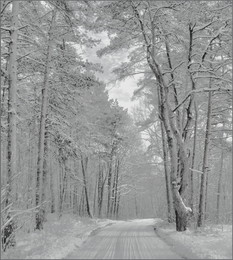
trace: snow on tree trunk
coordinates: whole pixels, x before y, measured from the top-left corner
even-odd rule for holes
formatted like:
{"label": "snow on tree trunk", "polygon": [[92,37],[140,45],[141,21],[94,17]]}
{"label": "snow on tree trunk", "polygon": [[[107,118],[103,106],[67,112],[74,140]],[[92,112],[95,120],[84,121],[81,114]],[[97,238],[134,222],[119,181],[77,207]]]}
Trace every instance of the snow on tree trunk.
{"label": "snow on tree trunk", "polygon": [[8,129],[7,134],[8,132],[7,141],[7,165],[8,163],[7,170],[8,174],[7,175],[7,183],[6,202],[6,206],[10,205],[12,198],[12,179],[16,174],[16,112],[16,104],[17,82],[17,48],[18,24],[19,2],[15,0],[12,4],[12,13],[11,32],[11,36],[9,46],[9,53],[8,76],[8,85],[9,83],[8,92]]}
{"label": "snow on tree trunk", "polygon": [[[53,213],[55,212],[55,198],[54,183],[54,177],[53,170],[54,172],[52,157],[51,152],[49,157],[50,167],[50,187],[51,199],[51,203],[50,212]],[[49,145],[48,150],[50,146],[50,142]]]}
{"label": "snow on tree trunk", "polygon": [[[146,45],[147,59],[148,64],[156,79],[158,83],[158,95],[160,107],[159,109],[160,117],[163,122],[167,136],[167,140],[169,149],[171,164],[171,176],[172,188],[173,200],[174,208],[177,214],[176,220],[177,226],[177,231],[182,231],[186,230],[188,217],[191,210],[190,208],[185,206],[184,201],[184,193],[187,186],[187,176],[189,171],[188,164],[188,158],[186,150],[185,144],[182,138],[182,134],[177,127],[174,121],[176,117],[176,120],[179,127],[179,119],[171,108],[169,88],[164,78],[160,65],[156,59],[155,54],[154,46],[150,44],[147,36],[145,26],[136,7],[131,3],[135,16],[138,20],[142,34],[144,40]],[[180,180],[177,179],[178,168],[177,165],[178,159],[177,157],[178,153],[181,167],[179,171],[180,175]],[[152,40],[154,37],[155,23],[154,21],[151,22]],[[174,96],[174,89],[173,91],[173,98]]]}
{"label": "snow on tree trunk", "polygon": [[[223,170],[224,152],[224,150],[222,147],[221,151],[221,155],[219,161],[220,159],[219,164],[220,165],[219,172],[218,182],[217,191],[217,198],[216,215],[216,220],[217,224],[219,224],[220,206],[220,201],[222,189],[221,190],[222,186],[222,182]],[[223,132],[222,130],[222,135],[220,143],[221,143],[221,147],[223,143]],[[226,124],[223,124],[223,130],[225,125]]]}
{"label": "snow on tree trunk", "polygon": [[194,100],[195,115],[194,132],[193,143],[193,147],[191,163],[190,178],[190,206],[193,212],[194,208],[194,185],[193,174],[193,170],[195,167],[195,159],[196,153],[197,135],[197,128],[198,112],[196,103]]}
{"label": "snow on tree trunk", "polygon": [[[11,216],[9,212],[9,208],[13,202],[12,195],[12,182],[17,173],[16,164],[17,159],[16,154],[17,151],[16,146],[17,145],[16,140],[16,104],[17,82],[17,48],[18,26],[19,2],[16,1],[12,3],[12,15],[10,33],[9,52],[8,75],[8,102],[7,121],[8,125],[7,134],[7,184],[6,188],[5,195],[2,199],[5,200],[4,210],[1,212],[5,211],[4,215],[2,215],[2,247],[4,251],[8,246],[15,245],[15,225],[14,220]],[[9,221],[11,218],[12,220],[3,228],[3,225]]]}
{"label": "snow on tree trunk", "polygon": [[171,182],[170,175],[168,169],[168,157],[166,144],[164,128],[162,122],[160,123],[161,127],[162,138],[163,154],[163,161],[164,167],[165,181],[166,189],[167,207],[167,216],[168,222],[172,222],[172,205],[171,188]]}
{"label": "snow on tree trunk", "polygon": [[41,206],[40,210],[41,212],[40,214],[41,218],[43,221],[44,223],[45,217],[45,213],[46,207],[45,203],[46,195],[47,180],[48,168],[48,127],[46,123],[45,124],[45,131],[44,148],[44,157],[43,166],[42,183],[42,187],[41,202]]}
{"label": "snow on tree trunk", "polygon": [[112,190],[111,201],[110,210],[110,214],[112,217],[116,215],[115,214],[114,212],[115,212],[117,197],[118,178],[119,170],[119,159],[117,158],[115,158],[114,169],[113,183]]}
{"label": "snow on tree trunk", "polygon": [[[46,55],[47,55],[45,68],[43,85],[42,90],[41,114],[40,117],[39,140],[38,145],[37,172],[36,175],[36,206],[40,205],[41,190],[42,180],[42,175],[44,159],[44,153],[45,131],[45,124],[47,112],[48,102],[48,97],[49,79],[49,75],[51,63],[52,48],[53,42],[53,30],[55,22],[56,10],[52,10],[52,18],[48,35],[48,46]],[[39,230],[43,229],[43,221],[42,216],[40,211],[36,213],[36,229],[40,229]]]}
{"label": "snow on tree trunk", "polygon": [[[172,187],[173,203],[175,211],[176,221],[176,230],[179,231],[185,231],[187,228],[189,212],[192,210],[185,206],[181,193],[180,195],[180,183],[178,183],[177,178],[177,152],[175,148],[174,137],[170,137],[168,138],[169,142],[169,147],[171,162],[171,183]],[[187,174],[187,172],[183,172],[183,174]],[[168,132],[169,136],[170,135],[169,129]]]}
{"label": "snow on tree trunk", "polygon": [[61,168],[60,175],[60,192],[59,209],[59,217],[61,217],[63,212],[64,207],[65,197],[67,193],[67,171],[68,173],[67,165],[67,158],[62,154],[62,150],[60,147],[59,151],[60,157],[60,170]]}
{"label": "snow on tree trunk", "polygon": [[119,176],[120,162],[118,158],[116,168],[116,172],[115,187],[114,202],[114,206],[113,213],[116,219],[117,200],[118,194],[118,188]]}
{"label": "snow on tree trunk", "polygon": [[84,158],[83,157],[82,155],[81,162],[83,176],[84,190],[85,194],[86,206],[86,210],[89,217],[92,218],[92,213],[91,215],[89,200],[87,186],[87,181],[86,176],[87,178],[86,173],[87,171],[88,157]]}
{"label": "snow on tree trunk", "polygon": [[96,214],[96,202],[97,192],[98,178],[96,178],[95,181],[95,185],[93,197],[93,210],[92,208],[93,216],[97,215]]}
{"label": "snow on tree trunk", "polygon": [[99,169],[98,184],[98,200],[97,198],[98,202],[98,217],[101,217],[102,206],[103,200],[103,191],[104,187],[103,172],[103,165],[102,167],[101,162],[99,162]]}
{"label": "snow on tree trunk", "polygon": [[[203,162],[201,180],[200,190],[199,205],[198,218],[197,222],[197,226],[200,227],[204,225],[205,216],[206,188],[206,183],[208,167],[208,162],[209,144],[210,140],[211,122],[212,102],[212,91],[209,91],[208,98],[207,118],[206,127],[205,137],[204,150]],[[212,79],[210,79],[210,82],[209,87],[211,87],[212,83]]]}
{"label": "snow on tree trunk", "polygon": [[113,156],[114,148],[113,146],[111,152],[110,157],[109,168],[107,180],[108,193],[107,198],[107,217],[111,216],[110,215],[111,200],[111,196],[112,182],[112,176],[113,160]]}

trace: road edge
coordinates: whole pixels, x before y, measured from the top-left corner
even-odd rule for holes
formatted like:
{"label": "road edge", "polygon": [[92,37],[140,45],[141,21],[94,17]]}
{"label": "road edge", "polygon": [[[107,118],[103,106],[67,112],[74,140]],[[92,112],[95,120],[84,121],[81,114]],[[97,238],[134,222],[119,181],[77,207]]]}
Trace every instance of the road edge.
{"label": "road edge", "polygon": [[100,226],[92,230],[88,236],[88,237],[96,235],[98,233],[104,228],[112,225],[116,223],[114,222],[110,223],[105,224],[107,225]]}
{"label": "road edge", "polygon": [[165,222],[164,220],[163,222],[157,223],[156,222],[153,226],[154,231],[158,237],[171,247],[174,252],[179,255],[184,259],[193,259],[193,260],[197,259],[201,259],[200,257],[193,253],[191,249],[190,249],[179,241],[176,241],[163,231],[161,227]]}
{"label": "road edge", "polygon": [[90,237],[95,235],[103,229],[108,226],[115,224],[115,222],[109,222],[111,223],[107,223],[101,226],[98,226],[89,232],[84,233],[81,237],[80,239],[82,240],[80,244],[78,245],[79,246],[75,245],[76,249],[74,249],[71,253],[70,251],[67,255],[60,259],[74,259],[76,258],[71,258],[69,257],[73,255],[74,250],[78,250],[83,244],[85,244]]}

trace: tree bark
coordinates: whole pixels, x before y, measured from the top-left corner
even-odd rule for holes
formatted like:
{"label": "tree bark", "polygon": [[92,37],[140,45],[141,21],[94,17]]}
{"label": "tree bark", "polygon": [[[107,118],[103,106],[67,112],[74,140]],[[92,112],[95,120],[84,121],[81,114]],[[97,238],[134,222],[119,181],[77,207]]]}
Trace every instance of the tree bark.
{"label": "tree bark", "polygon": [[209,171],[207,170],[206,178],[206,182],[205,197],[205,221],[207,218],[207,212],[208,198],[208,189],[209,175]]}
{"label": "tree bark", "polygon": [[[7,132],[7,175],[6,184],[7,182],[5,197],[5,201],[4,206],[9,208],[13,201],[12,188],[12,182],[17,173],[16,165],[17,159],[16,155],[17,151],[17,146],[16,133],[17,135],[16,126],[16,120],[17,108],[16,104],[17,84],[17,51],[18,29],[18,22],[19,6],[19,2],[15,1],[12,4],[12,14],[10,34],[9,51],[8,76],[8,100],[7,107],[8,105],[7,118],[8,127]],[[15,243],[15,228],[14,219],[2,229],[2,247],[5,252],[7,243],[11,244]],[[9,210],[8,209],[7,214],[5,219],[1,218],[6,222],[11,218]],[[0,110],[2,107],[0,105]]]}
{"label": "tree bark", "polygon": [[120,218],[119,217],[119,212],[120,204],[121,194],[119,190],[118,195],[116,209],[116,219]]}
{"label": "tree bark", "polygon": [[102,217],[102,208],[103,202],[104,186],[106,181],[107,175],[107,173],[104,178],[104,165],[101,165],[101,161],[99,165],[99,169],[98,186],[98,216],[101,217]]}
{"label": "tree bark", "polygon": [[[42,101],[41,106],[40,125],[39,133],[38,150],[37,169],[36,178],[36,206],[39,206],[40,202],[41,179],[42,175],[44,159],[44,152],[45,130],[45,122],[47,113],[48,101],[49,76],[50,69],[51,63],[52,45],[53,43],[53,30],[55,22],[56,10],[53,10],[52,15],[52,19],[48,35],[48,41],[47,56],[45,70],[44,75],[44,79],[42,91]],[[43,229],[43,222],[40,217],[40,213],[36,213],[36,229],[40,229],[39,230]]]}
{"label": "tree bark", "polygon": [[55,197],[54,186],[54,182],[53,165],[52,161],[53,163],[52,157],[50,152],[50,160],[49,158],[50,164],[50,188],[51,202],[50,211],[51,213],[55,213]]}
{"label": "tree bark", "polygon": [[[184,193],[187,186],[187,176],[189,172],[188,162],[188,158],[186,150],[185,144],[182,138],[182,134],[176,126],[174,120],[175,115],[171,108],[170,104],[169,93],[169,88],[166,83],[160,66],[155,56],[154,44],[150,42],[147,36],[145,26],[136,7],[131,1],[131,5],[135,14],[135,16],[138,20],[144,41],[146,45],[147,62],[157,81],[158,89],[158,95],[160,107],[159,111],[159,115],[164,125],[166,133],[170,156],[171,164],[171,180],[172,186],[173,202],[176,214],[177,231],[182,231],[186,230],[187,226],[188,217],[190,210],[185,206],[184,201]],[[180,156],[181,170],[178,171],[181,173],[180,180],[177,180],[178,169],[177,164],[177,159],[178,151]],[[152,33],[151,38],[153,39],[154,32],[155,28],[155,21],[153,20],[151,24],[151,31]]]}
{"label": "tree bark", "polygon": [[110,213],[112,217],[114,216],[115,202],[116,204],[117,190],[118,175],[119,169],[119,162],[118,158],[115,158],[114,171],[113,182],[111,198]]}
{"label": "tree bark", "polygon": [[62,172],[61,181],[60,187],[62,187],[62,189],[60,191],[60,200],[59,215],[61,218],[63,211],[64,207],[65,197],[67,193],[67,158],[66,158],[63,156],[61,160],[61,165],[62,169],[61,174]]}
{"label": "tree bark", "polygon": [[[159,112],[160,110],[160,116],[165,128],[170,156],[171,164],[170,177],[171,175],[171,187],[176,218],[176,231],[184,231],[187,229],[189,210],[185,205],[183,199],[184,192],[187,185],[188,163],[188,159],[186,155],[184,144],[181,137],[179,130],[175,126],[173,119],[173,114],[169,106],[168,101],[168,97],[167,88],[162,79],[161,76],[157,75],[159,83],[158,95],[160,107]],[[177,166],[178,161],[177,154],[179,149],[180,160],[182,164],[182,175],[180,180],[177,179],[178,169],[178,164]],[[151,64],[151,68],[154,70],[153,64]]]}
{"label": "tree bark", "polygon": [[7,148],[7,185],[5,206],[7,206],[11,203],[12,199],[12,179],[16,174],[16,116],[17,110],[16,104],[17,82],[17,51],[18,25],[19,3],[18,1],[12,1],[12,16],[10,37],[9,50],[8,78],[8,108],[7,119],[8,123]]}
{"label": "tree bark", "polygon": [[103,169],[101,165],[101,162],[99,162],[99,169],[98,184],[98,217],[101,217],[102,206],[103,196]]}
{"label": "tree bark", "polygon": [[96,199],[97,195],[96,197],[97,192],[98,180],[96,177],[95,184],[94,192],[93,201],[93,208],[92,213],[93,211],[93,216],[97,215],[96,214]]}
{"label": "tree bark", "polygon": [[118,197],[118,186],[119,178],[120,162],[118,158],[116,168],[116,178],[115,182],[116,181],[115,185],[115,189],[114,202],[114,208],[113,213],[116,218],[117,199]]}
{"label": "tree bark", "polygon": [[112,182],[112,167],[113,157],[114,147],[112,147],[110,155],[109,169],[108,173],[108,177],[107,184],[108,188],[107,203],[107,217],[111,216],[110,215],[111,200],[111,196]]}
{"label": "tree bark", "polygon": [[89,200],[87,186],[86,174],[88,161],[88,157],[87,156],[84,160],[83,156],[81,156],[81,162],[83,177],[84,187],[85,195],[86,203],[86,207],[87,213],[90,218],[92,218],[92,215],[90,209]]}
{"label": "tree bark", "polygon": [[197,128],[198,112],[196,103],[194,100],[195,115],[194,132],[193,143],[193,147],[191,163],[190,178],[190,206],[193,213],[194,207],[194,187],[193,174],[193,170],[195,167],[195,160],[196,152],[197,134]]}
{"label": "tree bark", "polygon": [[167,205],[167,218],[169,223],[171,223],[173,221],[172,212],[172,205],[171,188],[171,181],[168,169],[168,157],[166,143],[164,129],[162,122],[162,121],[160,122],[162,138],[163,155],[163,159],[165,178],[166,191]]}
{"label": "tree bark", "polygon": [[45,129],[44,147],[44,153],[43,170],[42,179],[41,204],[39,211],[41,222],[42,220],[41,226],[42,224],[41,230],[43,227],[43,223],[45,220],[45,215],[46,207],[45,203],[46,193],[47,182],[48,168],[48,159],[47,161],[48,153],[48,128],[46,124]]}
{"label": "tree bark", "polygon": [[79,203],[79,216],[83,216],[84,214],[84,197],[85,191],[83,186],[82,191]]}
{"label": "tree bark", "polygon": [[76,183],[74,187],[73,202],[73,213],[76,214],[78,213],[78,188]]}
{"label": "tree bark", "polygon": [[30,128],[28,136],[29,144],[28,165],[27,182],[27,209],[28,209],[33,206],[33,202],[32,198],[33,196],[32,191],[33,179],[32,172],[34,168],[33,167],[33,159],[34,151],[33,153],[34,148],[30,141],[31,139],[31,130]]}
{"label": "tree bark", "polygon": [[[219,161],[219,174],[217,190],[217,198],[216,215],[216,223],[219,224],[220,218],[219,219],[220,211],[220,203],[222,188],[222,182],[223,168],[224,154],[224,150],[222,146],[223,140],[222,142],[223,138],[223,132],[222,130],[221,143],[221,155]],[[224,128],[224,123],[223,125],[223,130]]]}
{"label": "tree bark", "polygon": [[[200,227],[204,225],[205,215],[205,203],[206,197],[205,199],[206,191],[206,183],[208,167],[208,163],[209,143],[210,139],[211,123],[212,101],[212,91],[210,91],[209,90],[208,99],[207,119],[206,126],[205,138],[204,151],[203,162],[201,179],[199,203],[199,210],[198,215],[197,226]],[[212,84],[212,79],[210,79],[210,88]]]}
{"label": "tree bark", "polygon": [[136,193],[135,191],[134,195],[135,209],[135,213],[137,219],[138,217],[138,209],[137,202]]}
{"label": "tree bark", "polygon": [[62,209],[63,197],[63,187],[64,169],[63,165],[62,160],[61,148],[58,148],[58,163],[59,161],[58,168],[58,173],[59,177],[58,180],[59,190],[58,188],[59,192],[59,199],[58,203],[59,207],[58,212],[59,210],[59,215],[61,216]]}

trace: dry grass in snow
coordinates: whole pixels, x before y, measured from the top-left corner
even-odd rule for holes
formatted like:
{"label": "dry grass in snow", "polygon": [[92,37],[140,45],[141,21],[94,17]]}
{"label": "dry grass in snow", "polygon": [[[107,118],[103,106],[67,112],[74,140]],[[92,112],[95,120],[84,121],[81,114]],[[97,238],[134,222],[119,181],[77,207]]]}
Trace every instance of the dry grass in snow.
{"label": "dry grass in snow", "polygon": [[15,248],[12,248],[1,254],[1,259],[58,259],[65,258],[65,256],[81,245],[87,238],[93,230],[107,225],[114,222],[110,220],[90,219],[80,218],[70,215],[63,215],[60,219],[55,215],[49,215],[48,218],[42,231],[37,231],[30,233],[18,232],[16,238],[17,244]]}
{"label": "dry grass in snow", "polygon": [[166,242],[166,240],[175,247],[181,252],[186,252],[185,256],[188,256],[189,252],[201,259],[232,259],[232,225],[210,225],[200,229],[194,230],[188,230],[184,232],[175,232],[175,226],[171,224],[162,224],[158,229],[158,233]]}

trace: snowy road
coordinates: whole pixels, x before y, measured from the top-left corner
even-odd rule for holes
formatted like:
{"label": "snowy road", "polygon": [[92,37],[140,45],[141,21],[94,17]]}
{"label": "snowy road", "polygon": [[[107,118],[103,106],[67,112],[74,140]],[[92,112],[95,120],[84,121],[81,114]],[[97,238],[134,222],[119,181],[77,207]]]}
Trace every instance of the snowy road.
{"label": "snowy road", "polygon": [[156,235],[153,229],[153,225],[155,220],[151,219],[145,220],[122,221],[110,226],[104,228],[94,234],[79,248],[72,253],[67,256],[66,259],[184,259],[176,253],[164,242]]}

